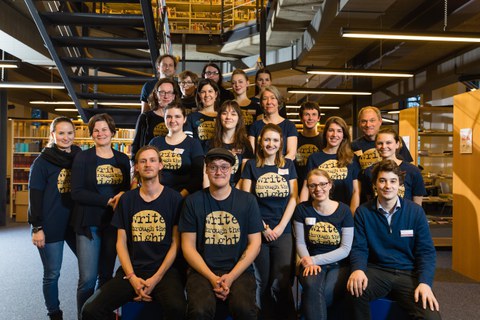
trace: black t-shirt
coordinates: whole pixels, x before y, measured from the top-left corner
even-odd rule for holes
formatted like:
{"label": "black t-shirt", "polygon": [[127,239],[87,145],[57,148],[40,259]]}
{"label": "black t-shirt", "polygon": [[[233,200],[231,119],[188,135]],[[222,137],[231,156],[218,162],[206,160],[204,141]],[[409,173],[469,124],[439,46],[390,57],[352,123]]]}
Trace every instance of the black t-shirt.
{"label": "black t-shirt", "polygon": [[112,220],[112,224],[119,229],[124,229],[127,235],[127,243],[129,254],[133,267],[136,272],[155,272],[163,262],[172,242],[173,227],[178,224],[179,212],[181,206],[182,198],[179,193],[165,186],[158,198],[150,202],[146,202],[140,195],[140,188],[135,189],[127,192],[121,197],[119,204]]}
{"label": "black t-shirt", "polygon": [[322,135],[318,134],[317,136],[311,137],[307,137],[303,136],[303,134],[299,132],[298,136],[297,151],[295,161],[295,166],[297,171],[298,179],[299,191],[301,188],[308,172],[306,168],[307,162],[310,155],[316,152],[319,152],[322,148]]}
{"label": "black t-shirt", "polygon": [[[179,232],[185,232],[196,233],[196,243],[197,249],[207,265],[212,270],[230,271],[236,265],[247,246],[248,242],[248,235],[261,232],[263,227],[258,206],[254,196],[243,191],[233,188],[230,194],[225,200],[217,201],[211,196],[208,187],[191,195],[186,198],[182,211],[179,224]],[[253,271],[252,266],[246,270]]]}

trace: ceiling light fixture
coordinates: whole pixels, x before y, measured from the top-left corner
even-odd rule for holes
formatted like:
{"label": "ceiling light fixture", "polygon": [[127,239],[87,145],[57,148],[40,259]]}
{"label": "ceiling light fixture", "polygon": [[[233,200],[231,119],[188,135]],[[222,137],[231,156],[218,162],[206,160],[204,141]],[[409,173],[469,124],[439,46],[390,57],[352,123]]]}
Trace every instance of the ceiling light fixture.
{"label": "ceiling light fixture", "polygon": [[414,76],[414,74],[400,71],[386,70],[375,70],[345,69],[323,68],[307,68],[306,71],[308,74],[325,75],[355,76],[376,77],[403,77],[408,78]]}
{"label": "ceiling light fixture", "polygon": [[0,88],[15,89],[63,89],[65,88],[64,84],[60,83],[50,83],[30,82],[32,83],[26,82],[0,82]]}
{"label": "ceiling light fixture", "polygon": [[[319,108],[321,109],[323,109],[328,110],[326,109],[337,110],[341,108],[338,106],[324,106],[320,105]],[[296,109],[302,108],[301,107],[301,105],[286,105],[287,108]]]}
{"label": "ceiling light fixture", "polygon": [[32,104],[39,105],[74,105],[74,102],[72,101],[31,101],[28,103]]}
{"label": "ceiling light fixture", "polygon": [[20,61],[16,60],[0,60],[0,68],[19,68]]}
{"label": "ceiling light fixture", "polygon": [[78,112],[78,110],[74,108],[56,108],[53,110],[57,111],[64,112]]}
{"label": "ceiling light fixture", "polygon": [[461,42],[480,43],[480,33],[440,32],[425,32],[403,31],[389,31],[383,30],[361,29],[341,28],[340,33],[342,37],[352,38],[369,39],[397,40],[414,41],[430,41],[453,42]]}
{"label": "ceiling light fixture", "polygon": [[382,119],[383,122],[392,123],[396,123],[396,121],[394,120],[383,118]]}
{"label": "ceiling light fixture", "polygon": [[359,91],[352,90],[336,89],[326,89],[304,88],[287,88],[287,93],[308,94],[329,95],[369,95],[373,94],[371,92]]}
{"label": "ceiling light fixture", "polygon": [[[74,101],[30,101],[29,103],[31,104],[42,105],[74,105]],[[98,105],[113,106],[136,106],[140,107],[142,105],[138,102],[97,102]],[[95,105],[95,102],[88,102],[88,105]]]}

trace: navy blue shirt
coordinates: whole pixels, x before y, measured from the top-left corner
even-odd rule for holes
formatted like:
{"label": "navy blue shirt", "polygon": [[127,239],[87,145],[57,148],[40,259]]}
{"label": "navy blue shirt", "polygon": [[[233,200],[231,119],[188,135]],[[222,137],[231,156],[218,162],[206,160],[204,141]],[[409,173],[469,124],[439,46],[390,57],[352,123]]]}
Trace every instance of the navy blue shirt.
{"label": "navy blue shirt", "polygon": [[303,186],[304,181],[308,172],[306,167],[309,156],[314,153],[318,152],[322,149],[322,145],[323,139],[321,133],[313,137],[306,137],[301,133],[299,133],[298,136],[297,151],[295,161],[295,165],[298,177],[298,181],[299,189]]}
{"label": "navy blue shirt", "polygon": [[[363,136],[354,140],[351,145],[353,152],[358,156],[360,165],[362,170],[364,170],[369,167],[373,164],[378,162],[382,160],[375,147],[375,141],[368,140]],[[405,146],[405,142],[400,138],[402,142],[402,147],[398,151],[399,158],[407,162],[412,162],[413,159],[409,151]]]}
{"label": "navy blue shirt", "polygon": [[155,200],[148,202],[143,199],[140,195],[140,188],[129,191],[122,195],[115,213],[112,219],[112,224],[119,229],[124,229],[127,236],[127,245],[131,262],[135,271],[156,272],[162,264],[169,249],[172,243],[173,227],[178,224],[179,213],[182,199],[181,195],[177,192],[165,186],[161,193]]}
{"label": "navy blue shirt", "polygon": [[42,208],[28,208],[32,212],[28,215],[34,215],[36,220],[36,225],[42,226],[45,234],[45,241],[48,243],[65,240],[68,230],[68,226],[73,207],[73,202],[71,198],[71,170],[57,166],[49,162],[40,156],[35,159],[30,170],[28,188],[42,191],[43,196],[42,201]]}
{"label": "navy blue shirt", "polygon": [[244,119],[246,130],[248,132],[251,125],[256,121],[257,121],[257,117],[263,114],[263,110],[260,108],[258,104],[252,101],[249,105],[245,106],[240,106]]}
{"label": "navy blue shirt", "polygon": [[320,151],[311,155],[307,162],[307,173],[316,168],[322,169],[328,172],[331,178],[334,182],[334,188],[330,195],[332,199],[350,205],[353,192],[353,181],[358,179],[358,176],[360,172],[360,167],[355,156],[353,161],[345,167],[338,167],[337,154],[328,154],[321,150]]}
{"label": "navy blue shirt", "polygon": [[297,206],[294,213],[294,220],[302,224],[304,229],[305,243],[310,256],[327,253],[340,247],[341,242],[342,228],[352,228],[354,224],[353,218],[350,209],[347,205],[340,202],[338,208],[330,215],[323,215],[318,213],[313,207],[311,201],[306,201]]}
{"label": "navy blue shirt", "polygon": [[[298,137],[298,132],[296,128],[294,123],[287,119],[285,119],[280,123],[278,125],[282,131],[283,139],[284,143],[283,144],[283,155],[286,155],[287,141],[288,137]],[[266,124],[263,120],[257,120],[250,126],[248,136],[254,137],[256,142],[261,131]]]}
{"label": "navy blue shirt", "polygon": [[157,78],[153,78],[153,80],[148,81],[144,84],[142,88],[140,97],[140,101],[147,102],[148,102],[148,98],[155,86],[158,81],[158,79]]}
{"label": "navy blue shirt", "polygon": [[[261,232],[263,227],[258,206],[254,196],[246,192],[233,188],[229,196],[224,200],[219,201],[214,199],[211,195],[208,188],[192,194],[186,198],[182,211],[179,224],[179,231],[183,232],[196,233],[196,248],[204,260],[208,267],[212,270],[230,271],[235,266],[246,249],[248,242],[248,235]],[[252,265],[246,270],[253,272]]]}
{"label": "navy blue shirt", "polygon": [[179,192],[185,188],[190,194],[201,189],[203,176],[203,160],[204,156],[202,148],[199,141],[187,136],[182,142],[176,145],[171,145],[166,142],[165,137],[157,137],[151,140],[149,144],[157,147],[160,151],[160,155],[162,160],[163,166],[161,177],[162,184],[171,188]]}
{"label": "navy blue shirt", "polygon": [[214,137],[215,131],[215,121],[216,117],[209,116],[204,114],[200,112],[193,112],[187,116],[187,121],[184,127],[184,131],[187,133],[192,133],[193,138],[199,140],[204,151],[206,147],[206,142]]}
{"label": "navy blue shirt", "polygon": [[[261,211],[263,221],[272,229],[278,225],[282,218],[292,191],[290,188],[290,180],[297,178],[294,163],[289,159],[285,159],[285,165],[280,168],[275,165],[265,165],[262,167],[256,167],[256,163],[254,159],[248,160],[242,173],[242,179],[249,179],[252,183],[252,191],[256,197]],[[291,233],[291,224],[289,222],[285,229],[284,233]]]}
{"label": "navy blue shirt", "polygon": [[164,117],[157,115],[154,111],[150,110],[141,114],[138,118],[135,129],[135,136],[132,145],[131,158],[134,159],[136,153],[140,148],[149,143],[154,137],[161,136],[165,136],[169,133],[165,123]]}

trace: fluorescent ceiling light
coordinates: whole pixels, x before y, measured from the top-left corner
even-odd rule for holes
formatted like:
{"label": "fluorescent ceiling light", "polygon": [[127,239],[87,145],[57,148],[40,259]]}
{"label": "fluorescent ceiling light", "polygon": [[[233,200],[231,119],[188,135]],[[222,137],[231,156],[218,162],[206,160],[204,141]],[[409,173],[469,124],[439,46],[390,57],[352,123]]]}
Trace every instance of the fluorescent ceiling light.
{"label": "fluorescent ceiling light", "polygon": [[30,82],[32,83],[26,82],[0,82],[0,88],[19,89],[65,89],[64,84],[60,83],[50,83]]}
{"label": "fluorescent ceiling light", "polygon": [[0,68],[18,68],[20,62],[17,60],[0,60]]}
{"label": "fluorescent ceiling light", "polygon": [[78,112],[78,110],[73,108],[56,108],[53,110],[57,111],[66,112]]}
{"label": "fluorescent ceiling light", "polygon": [[304,88],[287,88],[287,92],[290,93],[304,94],[333,95],[369,95],[373,94],[371,92],[357,91],[352,90],[334,89],[324,89]]}
{"label": "fluorescent ceiling light", "polygon": [[[338,106],[319,106],[321,110],[322,109],[326,109],[337,110],[341,108]],[[287,108],[298,109],[302,107],[299,105],[286,105]]]}
{"label": "fluorescent ceiling light", "polygon": [[400,110],[395,110],[393,111],[389,111],[386,113],[391,114],[399,114],[400,112]]}
{"label": "fluorescent ceiling light", "polygon": [[[42,105],[74,105],[74,101],[30,101],[29,103],[31,104]],[[140,106],[142,105],[138,102],[97,102],[98,105],[115,106]],[[88,102],[88,105],[95,105],[95,102]]]}
{"label": "fluorescent ceiling light", "polygon": [[395,123],[396,121],[390,119],[382,118],[383,123],[384,122],[391,123]]}
{"label": "fluorescent ceiling light", "polygon": [[435,33],[431,32],[396,31],[377,30],[365,29],[358,29],[342,28],[340,32],[342,37],[368,39],[374,39],[416,41],[431,41],[454,42],[461,42],[480,43],[480,33],[470,33],[448,32],[439,32]]}
{"label": "fluorescent ceiling light", "polygon": [[363,70],[357,69],[359,70],[353,69],[342,69],[320,68],[307,68],[306,72],[309,74],[326,75],[356,76],[377,77],[404,77],[406,78],[415,76],[411,73],[408,73],[399,71],[387,70],[369,70],[367,69]]}

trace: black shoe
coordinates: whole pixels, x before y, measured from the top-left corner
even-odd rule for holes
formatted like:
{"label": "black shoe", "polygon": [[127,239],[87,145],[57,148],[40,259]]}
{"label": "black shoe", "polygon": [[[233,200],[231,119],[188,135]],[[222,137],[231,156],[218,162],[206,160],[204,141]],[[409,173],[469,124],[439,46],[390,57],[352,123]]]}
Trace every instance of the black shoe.
{"label": "black shoe", "polygon": [[63,320],[63,313],[60,309],[59,311],[57,311],[53,313],[49,314],[50,320]]}

